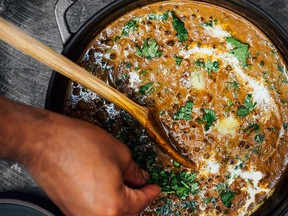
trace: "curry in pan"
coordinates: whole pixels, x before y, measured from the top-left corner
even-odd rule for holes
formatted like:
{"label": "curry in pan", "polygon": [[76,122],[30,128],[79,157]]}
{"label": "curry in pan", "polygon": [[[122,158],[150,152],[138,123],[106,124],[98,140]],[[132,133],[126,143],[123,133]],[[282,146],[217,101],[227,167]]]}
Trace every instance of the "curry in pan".
{"label": "curry in pan", "polygon": [[179,151],[198,164],[198,170],[188,170],[156,149],[142,127],[124,111],[85,88],[76,83],[71,83],[65,110],[67,115],[100,125],[131,148],[135,160],[144,168],[150,172],[151,182],[159,184],[162,189],[161,196],[141,214],[149,215],[248,215],[254,212],[272,192],[288,161],[288,85],[286,64],[270,40],[252,24],[238,15],[220,7],[196,1],[167,1],[150,4],[130,12],[110,24],[96,36],[79,61],[80,65],[141,105],[158,107],[161,121],[170,137],[179,144]]}

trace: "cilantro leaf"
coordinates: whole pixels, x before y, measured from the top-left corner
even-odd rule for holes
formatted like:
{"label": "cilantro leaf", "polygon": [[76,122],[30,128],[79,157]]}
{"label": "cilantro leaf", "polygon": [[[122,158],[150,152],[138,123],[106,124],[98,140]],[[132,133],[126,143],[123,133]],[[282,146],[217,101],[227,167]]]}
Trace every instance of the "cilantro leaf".
{"label": "cilantro leaf", "polygon": [[191,115],[193,107],[193,101],[187,101],[186,105],[181,107],[180,108],[174,116],[174,120],[191,120],[193,119]]}
{"label": "cilantro leaf", "polygon": [[232,200],[234,199],[235,195],[235,193],[228,189],[224,191],[220,194],[220,196],[221,200],[226,207],[230,208],[232,204]]}
{"label": "cilantro leaf", "polygon": [[234,46],[234,50],[233,48],[229,53],[233,54],[241,63],[243,67],[247,66],[247,62],[249,46],[248,44],[242,43],[238,40],[233,37],[227,37],[226,40],[229,43],[233,46]]}
{"label": "cilantro leaf", "polygon": [[153,13],[149,13],[147,16],[147,19],[150,20],[158,20],[158,16],[155,12],[151,12]]}
{"label": "cilantro leaf", "polygon": [[284,122],[286,123],[283,123],[283,128],[286,130],[288,130],[288,122]]}
{"label": "cilantro leaf", "polygon": [[206,197],[208,198],[204,198],[202,202],[205,204],[207,204],[211,202],[212,201],[212,197]]}
{"label": "cilantro leaf", "polygon": [[200,188],[200,186],[198,182],[194,182],[191,186],[191,190],[192,194],[197,194]]}
{"label": "cilantro leaf", "polygon": [[147,20],[153,20],[160,21],[158,20],[164,21],[168,20],[170,12],[171,11],[167,10],[162,14],[158,14],[154,12],[148,14],[147,16]]}
{"label": "cilantro leaf", "polygon": [[255,136],[255,141],[258,143],[262,143],[264,141],[265,135],[266,134],[260,133]]}
{"label": "cilantro leaf", "polygon": [[195,61],[194,65],[198,67],[203,67],[204,68],[205,67],[205,63],[199,59],[196,61]]}
{"label": "cilantro leaf", "polygon": [[204,126],[206,132],[207,131],[208,131],[212,125],[214,121],[215,123],[216,119],[216,115],[214,111],[210,109],[204,108],[205,116],[204,114],[203,119],[206,123],[205,128]]}
{"label": "cilantro leaf", "polygon": [[195,201],[184,201],[186,202],[181,202],[181,205],[180,203],[181,208],[186,209],[192,212],[190,213],[192,213],[196,210],[196,206],[197,202]]}
{"label": "cilantro leaf", "polygon": [[211,78],[211,73],[212,71],[217,72],[219,69],[219,63],[218,61],[214,61],[212,62],[209,58],[205,65],[209,75]]}
{"label": "cilantro leaf", "polygon": [[129,20],[131,21],[126,22],[122,31],[122,35],[124,36],[128,36],[130,31],[130,30],[134,30],[133,31],[137,29],[138,29],[138,21],[134,20]]}
{"label": "cilantro leaf", "polygon": [[176,30],[179,42],[183,42],[187,40],[188,38],[188,33],[185,27],[185,26],[184,22],[179,19],[175,14],[174,12],[171,12],[172,18],[172,25],[174,28]]}
{"label": "cilantro leaf", "polygon": [[212,17],[210,17],[208,22],[205,22],[199,25],[206,27],[213,27],[218,24],[218,20],[216,19],[213,20]]}
{"label": "cilantro leaf", "polygon": [[178,57],[175,53],[174,56],[176,63],[177,66],[180,66],[182,61],[183,61],[183,58],[182,57]]}
{"label": "cilantro leaf", "polygon": [[148,89],[152,86],[154,82],[150,82],[140,87],[140,93],[144,95],[146,94]]}
{"label": "cilantro leaf", "polygon": [[192,173],[186,172],[176,173],[163,170],[159,168],[153,167],[151,171],[150,172],[150,177],[149,182],[152,183],[158,184],[161,188],[162,191],[168,193],[176,193],[179,198],[180,199],[185,200],[191,193],[193,194],[197,194],[200,188],[199,182],[195,182],[196,178],[196,173]]}
{"label": "cilantro leaf", "polygon": [[169,10],[166,10],[161,17],[162,21],[168,20],[170,12]]}
{"label": "cilantro leaf", "polygon": [[150,39],[146,39],[144,42],[142,47],[140,48],[136,47],[136,51],[135,54],[140,57],[146,57],[148,59],[159,57],[163,54],[161,53],[163,52],[159,51],[159,47],[155,39],[149,40]]}
{"label": "cilantro leaf", "polygon": [[218,184],[216,187],[217,191],[221,191],[226,189],[228,186],[225,184]]}
{"label": "cilantro leaf", "polygon": [[246,105],[243,106],[238,108],[237,112],[237,116],[245,117],[246,116],[254,109],[257,104],[256,101],[254,104],[252,101],[252,96],[251,94],[247,94],[244,100],[244,104]]}
{"label": "cilantro leaf", "polygon": [[240,84],[238,82],[234,81],[232,82],[227,82],[228,86],[228,88],[229,90],[234,89],[240,88]]}

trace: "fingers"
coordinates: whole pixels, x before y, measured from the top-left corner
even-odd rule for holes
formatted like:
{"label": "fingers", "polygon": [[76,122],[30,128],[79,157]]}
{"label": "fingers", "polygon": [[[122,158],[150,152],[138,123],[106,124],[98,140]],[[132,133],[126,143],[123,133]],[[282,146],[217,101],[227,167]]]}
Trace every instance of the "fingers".
{"label": "fingers", "polygon": [[[123,205],[125,206],[125,210],[124,214],[127,215],[137,215],[141,212],[153,202],[157,197],[160,193],[161,190],[159,186],[152,184],[148,185],[147,185],[140,189],[132,189],[128,187],[124,187],[125,193],[124,191],[125,197],[126,198],[122,201],[127,205]],[[126,204],[129,203],[129,205]]]}
{"label": "fingers", "polygon": [[139,168],[137,164],[131,159],[124,173],[124,176],[123,176],[125,184],[126,184],[131,187],[140,187],[146,184],[146,180],[149,178],[149,174],[145,171]]}

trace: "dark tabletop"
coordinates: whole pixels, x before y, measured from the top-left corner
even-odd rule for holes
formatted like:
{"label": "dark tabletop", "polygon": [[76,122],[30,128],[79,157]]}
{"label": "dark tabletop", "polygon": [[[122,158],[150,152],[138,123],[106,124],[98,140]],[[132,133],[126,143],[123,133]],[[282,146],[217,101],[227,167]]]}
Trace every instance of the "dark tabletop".
{"label": "dark tabletop", "polygon": [[[50,77],[52,72],[50,69],[0,41],[0,95],[27,104],[39,107],[44,108],[46,93]],[[57,0],[0,0],[0,13],[2,17],[15,24],[25,31],[43,42],[60,53],[63,47],[54,14],[54,7]],[[0,192],[15,191],[20,191],[27,192],[43,196],[45,195],[34,182],[22,165],[9,161],[0,160]],[[67,14],[67,18],[72,31],[76,31],[91,15],[112,1],[113,0],[79,0],[70,8]],[[280,23],[284,30],[288,31],[288,0],[250,0],[254,3],[267,12],[273,18]]]}

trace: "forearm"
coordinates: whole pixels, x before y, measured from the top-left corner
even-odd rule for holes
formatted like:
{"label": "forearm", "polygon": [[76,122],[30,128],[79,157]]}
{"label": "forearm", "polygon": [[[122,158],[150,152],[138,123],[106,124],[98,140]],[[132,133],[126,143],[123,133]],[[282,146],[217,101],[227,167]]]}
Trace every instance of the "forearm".
{"label": "forearm", "polygon": [[0,136],[0,157],[2,158],[15,160],[21,162],[27,163],[30,157],[31,151],[34,147],[36,149],[41,147],[41,135],[42,137],[41,131],[45,130],[49,121],[51,121],[50,113],[44,110],[14,102],[10,100],[0,97],[0,117],[1,121]]}

